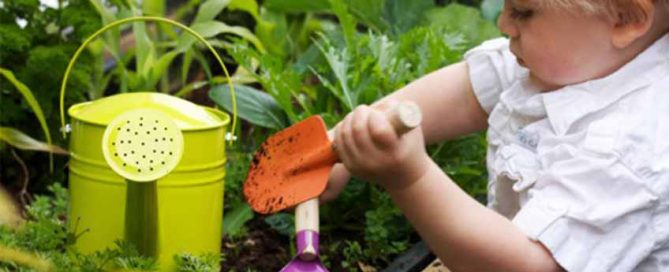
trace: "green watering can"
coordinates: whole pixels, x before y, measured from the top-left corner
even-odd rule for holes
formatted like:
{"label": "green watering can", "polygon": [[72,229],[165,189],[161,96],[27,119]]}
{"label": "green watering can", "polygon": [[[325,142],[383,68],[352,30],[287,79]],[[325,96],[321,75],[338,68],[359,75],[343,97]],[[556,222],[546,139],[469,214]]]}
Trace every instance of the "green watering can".
{"label": "green watering can", "polygon": [[[60,96],[60,111],[64,136],[67,129],[71,131],[70,144],[69,182],[70,204],[68,223],[70,228],[82,233],[75,245],[81,252],[88,253],[114,246],[114,240],[124,239],[135,245],[141,254],[157,258],[161,271],[175,271],[173,255],[186,252],[197,255],[211,253],[220,255],[224,189],[225,139],[230,118],[227,114],[216,109],[197,105],[188,101],[164,94],[148,92],[126,93],[74,105],[67,110],[71,120],[71,126],[65,127],[64,110],[65,87],[73,65],[84,48],[94,39],[110,28],[129,22],[142,21],[164,22],[179,27],[205,44],[215,57],[229,79],[229,75],[219,55],[203,37],[182,24],[161,17],[131,17],[114,22],[97,31],[82,44],[71,59],[64,76]],[[229,80],[233,101],[233,112],[237,112],[233,86]]]}

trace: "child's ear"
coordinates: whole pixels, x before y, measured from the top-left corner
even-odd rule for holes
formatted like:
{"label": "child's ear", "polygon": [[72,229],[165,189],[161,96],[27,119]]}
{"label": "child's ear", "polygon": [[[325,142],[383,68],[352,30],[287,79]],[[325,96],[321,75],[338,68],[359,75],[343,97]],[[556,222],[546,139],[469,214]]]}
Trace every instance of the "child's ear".
{"label": "child's ear", "polygon": [[625,48],[644,35],[650,30],[653,24],[655,8],[653,0],[634,0],[634,12],[627,9],[619,9],[617,17],[613,25],[612,42],[615,47],[620,48]]}

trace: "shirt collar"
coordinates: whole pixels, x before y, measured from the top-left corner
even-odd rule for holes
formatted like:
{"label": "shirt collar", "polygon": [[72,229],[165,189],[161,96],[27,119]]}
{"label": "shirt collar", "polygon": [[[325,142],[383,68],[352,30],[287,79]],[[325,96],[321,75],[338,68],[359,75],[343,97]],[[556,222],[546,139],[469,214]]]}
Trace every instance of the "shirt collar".
{"label": "shirt collar", "polygon": [[563,135],[568,131],[572,124],[589,113],[595,112],[612,104],[627,95],[649,85],[654,81],[666,76],[669,72],[669,34],[666,34],[643,52],[615,72],[603,78],[564,87],[558,90],[542,94],[543,101],[547,116],[555,132],[559,135]]}

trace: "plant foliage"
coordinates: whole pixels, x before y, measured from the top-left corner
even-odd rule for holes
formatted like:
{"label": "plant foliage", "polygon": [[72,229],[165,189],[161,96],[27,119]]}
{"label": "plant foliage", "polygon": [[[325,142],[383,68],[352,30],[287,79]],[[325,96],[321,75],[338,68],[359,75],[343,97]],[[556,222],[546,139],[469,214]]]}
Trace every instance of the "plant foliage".
{"label": "plant foliage", "polygon": [[[240,101],[254,100],[253,107],[240,108],[239,116],[253,125],[266,128],[258,131],[256,136],[242,137],[252,150],[271,133],[314,114],[321,114],[329,125],[333,125],[347,113],[360,104],[369,104],[420,77],[441,67],[460,61],[465,51],[482,41],[499,35],[492,24],[484,19],[477,10],[457,4],[451,4],[444,7],[421,1],[358,1],[373,2],[381,9],[367,8],[355,1],[328,1],[303,11],[287,4],[272,3],[272,8],[285,12],[330,11],[341,24],[327,32],[321,32],[312,36],[313,43],[305,50],[293,57],[262,53],[244,42],[236,42],[229,52],[242,69],[256,72],[252,74],[260,88],[241,84],[236,87]],[[382,266],[390,261],[392,257],[404,251],[416,237],[411,227],[387,195],[380,188],[354,179],[335,202],[321,207],[322,234],[333,241],[342,240],[337,235],[344,234],[346,243],[338,243],[334,250],[349,252],[344,263],[353,268],[360,263]],[[484,168],[484,135],[480,134],[429,147],[433,159],[469,193],[480,199],[485,193],[486,178]],[[273,228],[291,237],[292,216],[278,213],[264,220]],[[229,92],[222,86],[214,86],[208,95],[221,107],[230,109]],[[230,177],[226,182],[240,184],[245,179],[242,175],[236,178]],[[411,10],[410,15],[402,15],[401,10]]]}

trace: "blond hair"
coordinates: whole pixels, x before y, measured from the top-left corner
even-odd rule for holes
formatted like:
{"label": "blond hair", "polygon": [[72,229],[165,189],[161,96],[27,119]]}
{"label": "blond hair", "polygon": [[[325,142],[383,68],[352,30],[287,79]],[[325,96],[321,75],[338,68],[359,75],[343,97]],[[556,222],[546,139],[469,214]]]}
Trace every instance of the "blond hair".
{"label": "blond hair", "polygon": [[[640,0],[541,0],[541,5],[550,8],[558,8],[569,11],[576,11],[596,15],[603,15],[615,20],[619,23],[624,24],[637,22],[645,20],[648,18],[649,14],[647,14],[643,6],[647,2]],[[669,8],[669,0],[653,0],[653,3],[664,8]]]}

